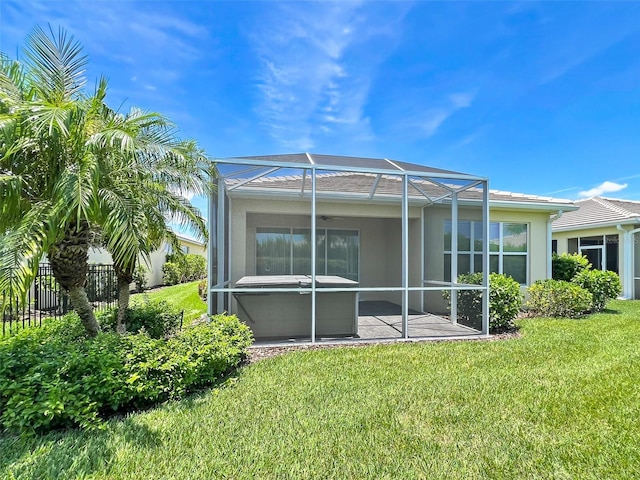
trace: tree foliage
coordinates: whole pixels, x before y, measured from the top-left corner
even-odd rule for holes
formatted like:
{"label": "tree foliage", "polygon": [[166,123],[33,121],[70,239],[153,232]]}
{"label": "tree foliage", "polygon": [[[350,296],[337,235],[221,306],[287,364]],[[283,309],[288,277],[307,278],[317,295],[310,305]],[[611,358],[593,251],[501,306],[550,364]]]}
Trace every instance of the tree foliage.
{"label": "tree foliage", "polygon": [[187,199],[188,195],[205,193],[209,169],[206,158],[195,142],[178,140],[176,127],[162,115],[133,108],[124,115],[106,105],[107,81],[100,78],[93,93],[86,93],[84,76],[87,59],[79,43],[60,28],[56,34],[37,28],[27,38],[23,63],[0,55],[0,239],[0,298],[24,298],[41,260],[46,255],[61,286],[66,290],[88,333],[94,336],[100,331],[85,291],[88,250],[91,245],[101,243],[111,252],[120,286],[127,285],[119,304],[124,312],[128,303],[128,287],[140,257],[144,259],[165,240],[177,246],[177,239],[170,227],[171,221],[194,227],[200,238],[206,238],[206,226],[200,213]]}

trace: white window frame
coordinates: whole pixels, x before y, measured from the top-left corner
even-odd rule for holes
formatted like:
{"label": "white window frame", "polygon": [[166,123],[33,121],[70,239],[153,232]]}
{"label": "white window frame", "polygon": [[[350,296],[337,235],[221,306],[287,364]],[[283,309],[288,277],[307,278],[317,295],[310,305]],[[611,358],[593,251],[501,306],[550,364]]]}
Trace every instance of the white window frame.
{"label": "white window frame", "polygon": [[[345,228],[316,228],[316,235],[323,233],[325,237],[324,248],[324,272],[319,272],[315,275],[327,275],[328,259],[327,260],[328,250],[328,242],[326,241],[328,237],[328,231],[344,231],[357,233],[358,241],[358,249],[357,256],[358,267],[356,273],[357,277],[356,281],[359,281],[360,277],[361,263],[361,237],[359,229]],[[254,266],[257,276],[257,270],[258,264],[257,255],[258,251],[257,246],[257,237],[259,229],[288,229],[291,240],[293,240],[294,230],[312,230],[307,227],[287,227],[265,226],[257,226],[255,230],[254,249]],[[293,252],[294,250],[293,241],[290,241],[290,264],[289,275],[293,275]]]}
{"label": "white window frame", "polygon": [[[505,256],[525,256],[525,282],[520,285],[528,285],[530,281],[529,253],[530,249],[530,224],[526,222],[506,221],[500,221],[498,222],[490,222],[489,226],[497,224],[499,229],[498,240],[498,251],[493,251],[488,247],[489,260],[494,256],[498,257],[498,273],[503,275],[504,269],[504,264],[503,260]],[[513,224],[526,225],[527,231],[526,252],[514,252],[504,251],[504,224]],[[458,255],[470,255],[470,269],[469,273],[475,273],[475,255],[482,255],[482,251],[476,252],[473,249],[475,238],[475,224],[480,223],[482,221],[462,219],[458,219],[458,223],[465,222],[470,222],[470,250],[463,251],[459,250],[457,252]],[[445,231],[444,227],[447,223],[451,223],[451,219],[445,219],[443,226],[443,232]],[[444,249],[444,255],[452,255],[451,250]],[[492,263],[489,261],[489,265]]]}

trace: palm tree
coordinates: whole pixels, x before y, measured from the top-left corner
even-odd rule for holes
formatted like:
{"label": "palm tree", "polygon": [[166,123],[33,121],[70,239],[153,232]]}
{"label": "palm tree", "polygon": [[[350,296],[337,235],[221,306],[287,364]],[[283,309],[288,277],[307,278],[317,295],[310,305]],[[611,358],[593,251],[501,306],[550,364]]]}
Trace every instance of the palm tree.
{"label": "palm tree", "polygon": [[[124,152],[108,151],[107,167],[111,170],[102,179],[101,184],[110,194],[101,196],[101,211],[103,215],[99,222],[104,244],[112,256],[118,281],[118,310],[117,329],[121,332],[127,330],[124,321],[129,302],[129,289],[137,264],[141,260],[149,262],[151,252],[160,248],[165,241],[178,248],[178,240],[170,224],[176,222],[189,227],[202,239],[207,239],[206,223],[200,212],[185,198],[184,193],[205,194],[210,183],[208,179],[208,160],[193,141],[181,141],[176,138],[174,127],[163,117],[134,109],[125,116],[112,113],[109,134],[116,132],[128,141],[131,148]],[[103,145],[110,143],[111,139],[98,137],[95,142]]]}
{"label": "palm tree", "polygon": [[[0,233],[0,296],[19,296],[23,301],[41,259],[46,253],[56,279],[67,292],[89,335],[96,335],[100,330],[84,288],[88,264],[88,250],[95,234],[102,230],[123,278],[127,276],[133,258],[140,254],[144,257],[159,240],[158,223],[152,223],[152,212],[138,211],[139,206],[152,206],[150,174],[143,171],[143,166],[155,163],[160,165],[176,158],[179,165],[201,158],[196,155],[177,155],[184,146],[175,139],[166,119],[156,114],[136,111],[128,116],[117,115],[105,103],[107,83],[101,78],[93,94],[85,95],[84,67],[87,61],[78,44],[61,29],[50,37],[37,27],[27,39],[24,66],[3,56],[0,60]],[[128,229],[147,234],[147,244],[126,240],[133,234]],[[172,179],[173,170],[161,171],[156,180]]]}

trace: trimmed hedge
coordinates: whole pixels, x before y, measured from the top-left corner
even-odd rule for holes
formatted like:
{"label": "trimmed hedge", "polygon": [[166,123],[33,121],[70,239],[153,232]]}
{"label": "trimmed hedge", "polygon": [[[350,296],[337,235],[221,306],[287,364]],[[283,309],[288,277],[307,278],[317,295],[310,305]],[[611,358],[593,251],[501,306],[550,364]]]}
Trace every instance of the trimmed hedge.
{"label": "trimmed hedge", "polygon": [[[514,326],[514,321],[521,309],[523,297],[520,291],[520,284],[512,278],[501,274],[491,273],[489,277],[490,288],[489,293],[489,328],[491,333],[507,330]],[[482,311],[482,292],[473,290],[459,290],[458,295],[458,307],[457,312],[460,319],[476,326],[481,325]],[[471,274],[460,274],[456,282],[466,284],[481,285],[483,277],[481,272]],[[444,298],[450,303],[450,292],[443,292]]]}
{"label": "trimmed hedge", "polygon": [[549,279],[547,280],[539,280],[529,287],[528,291],[529,295],[529,299],[526,304],[532,313],[540,316],[561,317],[575,318],[588,312],[592,308],[593,297],[591,293],[578,285],[567,281]]}
{"label": "trimmed hedge", "polygon": [[552,256],[552,278],[555,280],[570,281],[580,272],[591,269],[592,267],[587,257],[579,253],[571,254],[565,253],[558,255],[554,253]]}
{"label": "trimmed hedge", "polygon": [[604,310],[606,304],[609,300],[614,299],[620,294],[622,290],[619,276],[614,272],[610,271],[592,270],[582,270],[572,278],[572,283],[580,286],[592,294],[592,301],[591,310],[595,312]]}
{"label": "trimmed hedge", "polygon": [[113,333],[102,333],[92,339],[85,338],[84,331],[76,314],[70,314],[59,320],[50,319],[40,328],[30,328],[0,340],[0,429],[20,433],[43,433],[53,429],[70,427],[95,428],[100,426],[104,418],[115,413],[148,407],[167,400],[180,398],[188,393],[218,381],[241,363],[252,340],[251,330],[234,316],[214,315],[211,322],[190,328],[167,340],[153,339],[144,333],[124,336]]}
{"label": "trimmed hedge", "polygon": [[203,279],[206,275],[206,260],[203,256],[194,254],[173,254],[166,256],[166,262],[163,266],[163,283],[166,285],[173,285]]}
{"label": "trimmed hedge", "polygon": [[[151,300],[145,298],[143,304],[130,306],[127,310],[125,316],[125,323],[128,333],[138,333],[143,330],[152,338],[159,339],[171,336],[177,333],[180,329],[182,325],[183,313],[167,301],[161,300]],[[115,332],[116,328],[118,307],[113,307],[103,312],[97,313],[96,317],[103,331],[108,332]]]}

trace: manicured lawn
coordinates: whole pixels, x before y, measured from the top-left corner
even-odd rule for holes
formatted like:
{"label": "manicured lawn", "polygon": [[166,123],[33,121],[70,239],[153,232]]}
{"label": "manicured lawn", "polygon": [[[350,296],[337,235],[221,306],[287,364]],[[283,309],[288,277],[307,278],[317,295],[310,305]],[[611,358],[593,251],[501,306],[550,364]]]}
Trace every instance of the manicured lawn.
{"label": "manicured lawn", "polygon": [[187,325],[206,312],[207,307],[206,303],[201,300],[198,293],[198,285],[199,281],[196,281],[163,288],[139,294],[135,294],[131,296],[131,303],[141,302],[146,297],[152,300],[163,300],[170,303],[180,310],[184,310],[184,324]]}
{"label": "manicured lawn", "polygon": [[402,344],[298,352],[268,359],[244,368],[234,383],[186,400],[108,423],[104,431],[90,433],[66,432],[35,439],[0,438],[0,478],[192,479],[225,478],[499,478],[624,479],[640,477],[640,302],[612,302],[610,311],[579,320],[532,319],[521,321],[521,338],[506,341]]}

